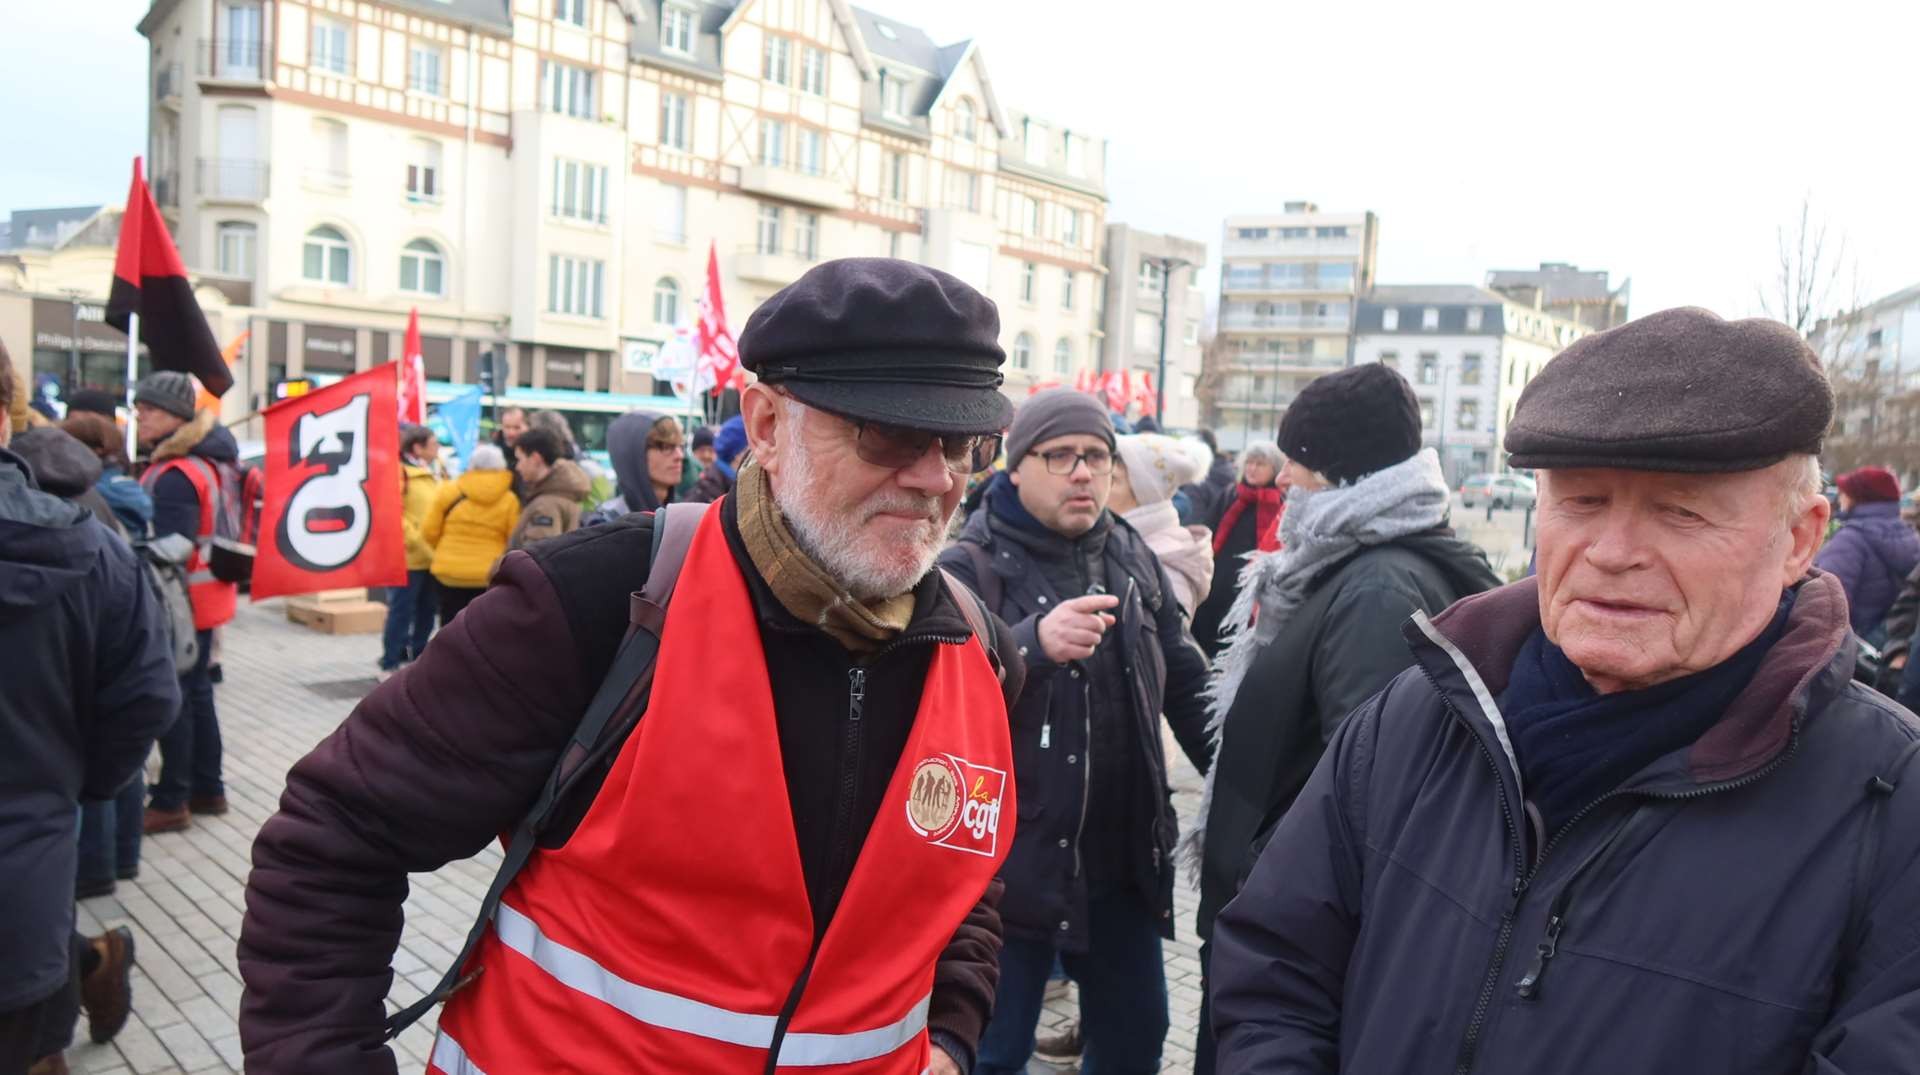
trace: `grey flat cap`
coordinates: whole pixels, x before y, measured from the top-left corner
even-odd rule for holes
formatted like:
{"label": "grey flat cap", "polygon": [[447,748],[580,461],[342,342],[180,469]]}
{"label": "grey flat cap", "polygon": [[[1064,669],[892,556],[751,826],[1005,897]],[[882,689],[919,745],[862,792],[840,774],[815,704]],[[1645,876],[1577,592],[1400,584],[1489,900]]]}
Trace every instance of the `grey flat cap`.
{"label": "grey flat cap", "polygon": [[1832,391],[1815,353],[1792,328],[1767,318],[1727,321],[1706,310],[1689,307],[1662,311],[1577,341],[1549,363],[1524,391],[1504,441],[1512,466],[1528,469],[1595,467],[1682,472],[1730,472],[1760,469],[1796,454],[1818,454],[1835,409]]}

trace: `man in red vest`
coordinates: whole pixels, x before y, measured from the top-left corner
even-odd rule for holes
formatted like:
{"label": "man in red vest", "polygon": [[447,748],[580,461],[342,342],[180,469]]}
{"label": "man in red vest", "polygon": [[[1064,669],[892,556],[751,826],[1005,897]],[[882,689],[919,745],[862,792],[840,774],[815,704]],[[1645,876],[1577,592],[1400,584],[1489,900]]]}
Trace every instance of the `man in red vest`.
{"label": "man in red vest", "polygon": [[182,707],[180,717],[160,740],[162,771],[145,815],[144,830],[150,834],[188,829],[193,814],[216,815],[228,811],[222,776],[222,745],[210,669],[213,631],[233,619],[237,602],[237,586],[214,578],[208,559],[218,512],[230,508],[222,503],[222,471],[238,459],[237,442],[212,411],[196,411],[197,389],[187,373],[158,370],[137,382],[135,393],[137,436],[146,464],[140,480],[154,500],[153,528],[156,539],[174,533],[194,542],[187,568],[199,653],[195,666],[181,679]]}
{"label": "man in red vest", "polygon": [[[1011,845],[1017,811],[1007,713],[1025,675],[1006,627],[932,568],[969,475],[991,462],[1012,409],[1002,394],[996,308],[957,278],[904,261],[852,258],[819,266],[756,310],[739,341],[743,364],[759,378],[741,398],[749,448],[734,491],[699,516],[665,611],[645,715],[574,797],[508,887],[420,1059],[441,1075],[567,1072],[957,1074],[969,1070],[995,994],[1001,932],[995,876]],[[238,963],[247,987],[239,1024],[251,1073],[395,1072],[380,1036],[410,874],[475,854],[517,823],[539,794],[615,658],[653,564],[653,514],[634,514],[508,554],[488,591],[289,774],[281,809],[256,842]]]}

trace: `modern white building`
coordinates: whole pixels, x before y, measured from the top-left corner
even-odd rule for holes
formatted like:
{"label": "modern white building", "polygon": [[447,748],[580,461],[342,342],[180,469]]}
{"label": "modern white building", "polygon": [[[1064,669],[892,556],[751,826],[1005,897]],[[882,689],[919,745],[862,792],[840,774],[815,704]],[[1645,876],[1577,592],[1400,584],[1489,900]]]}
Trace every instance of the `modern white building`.
{"label": "modern white building", "polygon": [[152,43],[150,170],[154,189],[190,270],[244,285],[253,333],[245,388],[309,373],[344,374],[395,358],[409,309],[419,307],[430,381],[473,382],[482,351],[503,354],[513,388],[644,394],[656,391],[649,360],[677,325],[688,322],[705,283],[709,247],[717,250],[729,322],[737,333],[756,305],[824,258],[897,255],[950,271],[982,288],[1000,306],[1010,395],[1023,399],[1032,383],[1089,365],[1099,350],[1100,243],[1106,211],[1104,139],[1005,107],[995,92],[985,55],[970,41],[940,46],[917,28],[832,0],[158,0],[139,27]]}
{"label": "modern white building", "polygon": [[1401,372],[1411,383],[1420,404],[1424,443],[1438,450],[1449,484],[1456,487],[1471,474],[1506,470],[1501,444],[1522,390],[1558,351],[1592,330],[1576,323],[1515,302],[1496,292],[1469,285],[1406,286],[1380,285],[1360,296],[1353,340],[1355,362],[1381,362]]}
{"label": "modern white building", "polygon": [[[1196,391],[1201,372],[1200,334],[1205,316],[1205,295],[1195,285],[1196,275],[1205,266],[1207,250],[1203,241],[1141,231],[1119,222],[1107,225],[1105,248],[1104,344],[1097,371],[1129,372],[1137,380],[1141,373],[1153,375],[1164,394],[1166,413],[1161,423],[1165,428],[1194,429],[1202,421]],[[1162,334],[1166,338],[1166,384],[1158,383]]]}
{"label": "modern white building", "polygon": [[1227,217],[1224,225],[1217,347],[1220,366],[1207,377],[1206,421],[1214,427],[1222,448],[1237,448],[1250,441],[1272,439],[1280,416],[1301,388],[1321,374],[1347,366],[1355,296],[1372,286],[1379,235],[1378,219],[1372,212],[1324,213],[1313,202],[1287,202],[1281,214]]}
{"label": "modern white building", "polygon": [[1920,284],[1886,296],[1858,308],[1821,319],[1808,336],[1834,387],[1836,410],[1823,455],[1830,473],[1838,474],[1862,465],[1883,465],[1894,469],[1907,487],[1920,478]]}

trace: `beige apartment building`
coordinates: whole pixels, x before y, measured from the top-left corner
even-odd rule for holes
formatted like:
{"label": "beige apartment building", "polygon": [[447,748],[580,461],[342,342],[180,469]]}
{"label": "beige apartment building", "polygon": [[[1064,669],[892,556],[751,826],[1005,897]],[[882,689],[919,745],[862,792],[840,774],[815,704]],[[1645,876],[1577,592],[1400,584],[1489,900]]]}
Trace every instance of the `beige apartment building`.
{"label": "beige apartment building", "polygon": [[994,91],[985,55],[971,42],[938,46],[923,31],[837,0],[156,0],[140,28],[152,44],[150,176],[191,272],[230,284],[253,332],[251,383],[364,369],[396,356],[409,309],[420,309],[430,381],[473,382],[482,352],[503,353],[513,389],[652,394],[651,358],[691,318],[705,282],[709,245],[717,251],[729,322],[737,334],[756,305],[822,259],[857,255],[909,257],[972,281],[1000,305],[1010,396],[1093,364],[1100,348],[1105,140],[1004,106]]}
{"label": "beige apartment building", "polygon": [[1251,441],[1272,439],[1285,408],[1306,384],[1324,373],[1349,365],[1355,297],[1372,286],[1379,238],[1378,220],[1372,212],[1331,213],[1305,201],[1286,203],[1281,214],[1236,216],[1225,219],[1214,368],[1209,371],[1204,411],[1223,448],[1236,449]]}
{"label": "beige apartment building", "polygon": [[1165,334],[1165,410],[1161,424],[1168,428],[1188,430],[1198,427],[1201,419],[1197,388],[1202,370],[1200,337],[1205,317],[1205,294],[1195,286],[1197,274],[1205,266],[1207,250],[1203,241],[1145,232],[1117,222],[1106,227],[1105,337],[1099,372],[1124,371],[1137,377],[1144,372],[1158,377],[1162,339]]}

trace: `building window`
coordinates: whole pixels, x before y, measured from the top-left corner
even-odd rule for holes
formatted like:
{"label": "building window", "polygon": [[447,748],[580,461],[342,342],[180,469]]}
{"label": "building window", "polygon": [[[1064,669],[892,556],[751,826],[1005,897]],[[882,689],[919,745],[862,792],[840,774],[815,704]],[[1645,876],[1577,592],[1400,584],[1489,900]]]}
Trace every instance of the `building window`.
{"label": "building window", "polygon": [[1285,227],[1278,229],[1280,239],[1284,240],[1291,239],[1301,239],[1310,237],[1311,229],[1304,227]]}
{"label": "building window", "polygon": [[1072,270],[1065,270],[1062,276],[1061,299],[1061,307],[1065,310],[1072,310],[1074,306],[1075,279],[1076,275]]}
{"label": "building window", "polygon": [[587,26],[587,0],[555,0],[555,20],[570,23],[576,26],[583,27]]}
{"label": "building window", "polygon": [[309,281],[350,287],[352,280],[352,253],[350,244],[343,233],[331,226],[319,226],[307,233],[303,247],[303,278]]}
{"label": "building window", "polygon": [[1435,429],[1435,408],[1432,400],[1425,398],[1420,398],[1419,405],[1421,425],[1423,429]]}
{"label": "building window", "polygon": [[409,201],[436,202],[441,199],[441,186],[438,181],[438,174],[441,168],[442,151],[438,142],[427,139],[411,139],[409,145],[410,159],[406,167],[406,191]]}
{"label": "building window", "polygon": [[1141,291],[1158,295],[1162,290],[1165,283],[1165,274],[1163,268],[1158,262],[1142,259],[1139,276],[1139,287]]}
{"label": "building window", "polygon": [[797,212],[794,250],[795,254],[809,262],[818,258],[820,221],[820,214],[815,212]]}
{"label": "building window", "polygon": [[1399,327],[1399,308],[1390,307],[1382,310],[1382,330],[1390,332],[1397,331]]}
{"label": "building window", "polygon": [[1379,355],[1379,360],[1380,364],[1390,369],[1398,371],[1400,368],[1400,359],[1397,351],[1382,351]]}
{"label": "building window", "polygon": [[1267,228],[1237,228],[1236,237],[1243,240],[1263,240],[1267,238],[1269,233]]}
{"label": "building window", "polygon": [[909,116],[907,100],[908,80],[893,72],[882,70],[880,80],[883,115],[895,119],[903,119]]}
{"label": "building window", "polygon": [[415,239],[403,248],[400,261],[400,290],[404,292],[438,297],[445,294],[445,258],[439,248],[427,239]]}
{"label": "building window", "polygon": [[603,318],[603,291],[605,262],[598,260],[555,254],[549,258],[549,293],[548,312],[594,318]]}
{"label": "building window", "polygon": [[979,174],[950,168],[946,171],[948,190],[948,203],[950,207],[964,209],[971,212],[979,209]]}
{"label": "building window", "polygon": [[663,5],[660,43],[663,50],[688,55],[693,53],[693,32],[695,15],[690,9],[670,4]]}
{"label": "building window", "polygon": [[312,27],[311,66],[318,70],[344,75],[349,71],[350,61],[348,49],[349,34],[347,25],[334,19],[315,18]]}
{"label": "building window", "polygon": [[1055,375],[1064,376],[1070,373],[1072,365],[1072,343],[1068,338],[1062,337],[1057,341],[1053,358],[1053,371]]}
{"label": "building window", "polygon": [[351,185],[348,156],[348,130],[346,124],[332,119],[317,117],[311,121],[309,145],[310,161],[309,179],[321,186],[333,190],[344,191]]}
{"label": "building window", "polygon": [[217,269],[222,275],[250,279],[254,276],[257,245],[257,227],[253,222],[220,222],[217,227]]}
{"label": "building window", "polygon": [[1023,196],[1024,200],[1023,222],[1025,227],[1025,234],[1035,237],[1041,236],[1041,207],[1038,200],[1029,196]]}
{"label": "building window", "polygon": [[1423,352],[1419,355],[1418,378],[1418,383],[1425,385],[1433,385],[1438,383],[1439,377],[1439,360],[1437,354],[1432,352]]}
{"label": "building window", "polygon": [[783,85],[789,84],[791,68],[792,41],[784,37],[768,36],[765,40],[763,55],[763,80]]}
{"label": "building window", "polygon": [[896,201],[906,201],[908,185],[906,156],[899,152],[890,152],[888,156],[888,185],[889,197]]}
{"label": "building window", "polygon": [[1029,118],[1023,121],[1023,139],[1025,160],[1030,164],[1042,165],[1046,164],[1046,128]]}
{"label": "building window", "polygon": [[1025,262],[1023,268],[1020,290],[1021,301],[1029,304],[1035,302],[1037,287],[1037,264],[1032,262]]}
{"label": "building window", "polygon": [[757,241],[756,246],[757,252],[763,254],[778,254],[781,250],[781,237],[783,221],[783,211],[781,206],[762,204],[758,211]]}
{"label": "building window", "polygon": [[663,326],[672,326],[677,324],[679,319],[679,287],[676,281],[667,277],[663,277],[656,281],[653,292],[653,322]]}
{"label": "building window", "polygon": [[1079,210],[1071,209],[1064,211],[1062,225],[1063,241],[1069,245],[1077,246],[1081,243],[1080,234],[1080,228],[1081,214]]}
{"label": "building window", "polygon": [[445,96],[446,88],[443,78],[444,62],[444,52],[439,47],[415,42],[409,49],[409,89],[414,92],[434,96]]}
{"label": "building window", "polygon": [[1879,329],[1874,329],[1867,334],[1866,345],[1869,348],[1878,348],[1882,346],[1883,336],[1883,330]]}
{"label": "building window", "polygon": [[763,119],[760,128],[760,162],[765,165],[776,167],[784,167],[786,162],[785,153],[787,127],[785,121],[772,119]]}
{"label": "building window", "polygon": [[552,212],[554,216],[596,223],[605,223],[607,219],[608,173],[606,166],[556,158],[554,164]]}
{"label": "building window", "polygon": [[675,185],[663,185],[660,189],[660,198],[656,205],[656,237],[664,241],[683,244],[687,238],[686,224],[687,216],[688,192],[687,187]]}
{"label": "building window", "polygon": [[1023,332],[1016,337],[1014,345],[1012,359],[1014,368],[1021,370],[1030,370],[1032,365],[1033,340],[1029,333]]}
{"label": "building window", "polygon": [[580,67],[551,61],[542,61],[543,102],[549,112],[585,119],[594,119],[594,76],[592,72]]}
{"label": "building window", "polygon": [[1467,308],[1466,315],[1466,331],[1471,332],[1481,331],[1484,323],[1484,308],[1475,306]]}
{"label": "building window", "polygon": [[1481,382],[1482,358],[1481,354],[1464,354],[1461,359],[1460,378],[1460,384],[1470,386],[1478,386]]}
{"label": "building window", "polygon": [[1133,337],[1133,349],[1137,354],[1156,354],[1161,346],[1162,325],[1158,315],[1142,311],[1136,311],[1134,316]]}
{"label": "building window", "polygon": [[1439,310],[1434,307],[1427,307],[1422,310],[1421,327],[1423,331],[1432,331],[1437,330],[1439,323]]}
{"label": "building window", "polygon": [[688,114],[689,102],[686,94],[666,93],[661,96],[659,142],[663,146],[682,151],[688,151]]}
{"label": "building window", "polygon": [[1190,346],[1198,345],[1199,340],[1199,322],[1188,318],[1185,323],[1185,327],[1183,335],[1183,344]]}
{"label": "building window", "polygon": [[801,86],[802,91],[817,96],[825,96],[827,54],[819,49],[808,46],[802,49]]}
{"label": "building window", "polygon": [[231,0],[224,7],[225,16],[217,60],[218,76],[225,78],[260,78],[263,70],[262,8],[258,2]]}
{"label": "building window", "polygon": [[1461,400],[1458,405],[1456,424],[1456,428],[1460,430],[1475,430],[1478,426],[1478,400]]}
{"label": "building window", "polygon": [[976,117],[973,104],[970,99],[963,97],[956,102],[954,113],[955,133],[960,140],[973,143],[976,139]]}
{"label": "building window", "polygon": [[1085,139],[1066,131],[1063,135],[1063,148],[1067,171],[1070,176],[1083,177],[1085,170],[1085,162],[1084,155]]}
{"label": "building window", "polygon": [[821,131],[809,128],[802,128],[797,131],[796,144],[796,168],[804,174],[817,176],[823,173],[824,153],[823,149],[824,137]]}
{"label": "building window", "polygon": [[1344,226],[1334,226],[1330,227],[1319,227],[1315,229],[1316,238],[1343,238],[1348,236],[1348,229]]}

